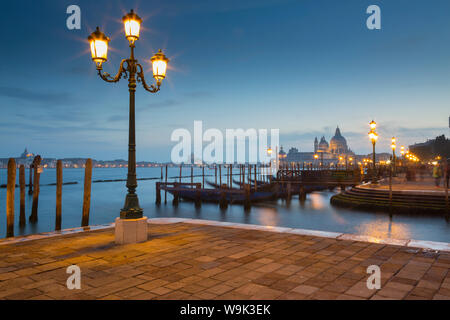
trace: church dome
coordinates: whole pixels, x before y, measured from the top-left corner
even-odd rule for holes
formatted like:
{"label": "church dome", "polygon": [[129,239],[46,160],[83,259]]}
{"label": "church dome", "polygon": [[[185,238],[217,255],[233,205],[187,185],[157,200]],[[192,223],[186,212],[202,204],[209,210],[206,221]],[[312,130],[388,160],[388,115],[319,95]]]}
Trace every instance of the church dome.
{"label": "church dome", "polygon": [[341,134],[339,127],[337,127],[336,130],[335,135],[331,138],[330,143],[330,151],[333,153],[344,153],[348,152],[348,148],[346,140]]}

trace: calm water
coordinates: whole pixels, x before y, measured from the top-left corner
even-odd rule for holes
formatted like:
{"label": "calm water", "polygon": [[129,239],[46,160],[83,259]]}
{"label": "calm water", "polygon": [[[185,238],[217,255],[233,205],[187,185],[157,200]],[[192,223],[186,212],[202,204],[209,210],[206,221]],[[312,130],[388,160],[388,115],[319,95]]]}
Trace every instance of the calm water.
{"label": "calm water", "polygon": [[[216,204],[204,204],[197,210],[192,203],[181,201],[177,209],[171,205],[172,195],[167,195],[168,203],[164,205],[164,193],[162,193],[162,203],[160,207],[155,206],[155,179],[146,181],[138,181],[138,193],[141,205],[147,217],[176,217],[204,219],[254,224],[300,228],[368,235],[387,238],[427,240],[450,242],[450,224],[442,217],[394,215],[391,221],[386,213],[363,212],[332,207],[328,202],[334,192],[320,192],[309,194],[305,203],[301,205],[296,197],[289,206],[282,200],[252,206],[251,212],[245,213],[242,206],[232,205],[225,210],[220,210]],[[123,205],[126,192],[125,182],[110,182],[106,183],[93,183],[90,218],[91,225],[113,222]],[[41,186],[39,202],[38,222],[32,226],[28,221],[33,197],[26,195],[26,205],[27,225],[22,229],[18,228],[19,214],[19,188],[16,189],[16,224],[15,235],[20,235],[51,231],[54,230],[56,186]],[[76,185],[63,185],[63,201],[62,228],[80,227],[81,222],[84,169],[64,169],[63,176],[64,182],[78,181]],[[108,179],[126,179],[126,168],[93,168],[93,180]],[[1,188],[0,193],[0,239],[6,236],[6,189]],[[138,178],[160,178],[160,168],[137,168]],[[41,184],[55,183],[56,170],[46,168],[41,175]],[[174,181],[173,177],[179,175],[179,168],[169,168],[169,181]],[[184,182],[190,182],[190,168],[183,169]],[[0,173],[0,184],[6,184],[6,170],[2,169]],[[214,170],[205,170],[205,174],[210,174],[209,180],[214,181]],[[201,177],[196,177],[193,182],[201,182]],[[196,169],[193,174],[201,174],[201,170]],[[26,180],[28,183],[28,170],[26,170]]]}

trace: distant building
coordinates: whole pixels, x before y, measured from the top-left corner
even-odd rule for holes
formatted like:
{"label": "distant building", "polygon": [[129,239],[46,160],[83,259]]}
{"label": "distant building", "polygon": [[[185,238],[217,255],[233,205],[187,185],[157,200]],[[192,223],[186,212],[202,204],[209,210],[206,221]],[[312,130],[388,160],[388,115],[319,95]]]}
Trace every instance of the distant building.
{"label": "distant building", "polygon": [[31,157],[35,156],[34,155],[33,153],[29,153],[27,149],[26,147],[24,151],[19,158],[20,159],[25,159]]}
{"label": "distant building", "polygon": [[[350,158],[354,157],[354,153],[349,148],[346,140],[342,135],[338,126],[329,144],[323,135],[319,141],[317,137],[315,137],[314,142],[314,152],[301,152],[296,148],[291,148],[286,155],[281,147],[279,157],[281,161],[292,162],[304,162],[308,163],[317,162],[323,162],[323,164],[329,164],[333,163],[336,164]],[[314,155],[318,155],[318,159],[314,159]]]}
{"label": "distant building", "polygon": [[418,143],[409,146],[409,151],[419,157],[419,159],[428,160],[433,159],[438,156],[445,158],[450,158],[450,140],[445,137],[445,135],[441,135],[432,140],[428,140],[422,143]]}

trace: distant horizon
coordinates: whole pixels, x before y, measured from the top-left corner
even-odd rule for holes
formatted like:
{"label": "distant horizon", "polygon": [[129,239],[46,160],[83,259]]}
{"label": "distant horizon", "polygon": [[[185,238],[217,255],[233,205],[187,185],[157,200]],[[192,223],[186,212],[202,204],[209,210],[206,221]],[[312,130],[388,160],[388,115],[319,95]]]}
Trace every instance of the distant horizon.
{"label": "distant horizon", "polygon": [[[60,160],[73,159],[85,159],[90,158],[96,161],[110,162],[113,161],[127,161],[127,158],[105,159],[106,158],[100,159],[88,156],[83,157],[81,156],[65,156],[61,157],[55,156],[47,156],[44,154],[38,153],[34,153],[32,149],[26,147],[26,150],[34,155],[34,156],[39,155],[47,159],[56,159]],[[137,162],[162,163],[174,163],[170,160],[157,160],[141,159],[137,159]],[[405,145],[406,149],[407,148],[412,145],[426,142],[430,140],[433,140],[440,136],[444,135],[445,139],[449,139],[448,135],[443,134],[435,137],[429,138],[423,141],[418,141],[413,143],[409,145]],[[376,154],[390,154],[393,152],[390,150],[380,150],[376,149]],[[25,149],[16,156],[12,155],[13,156],[0,156],[1,159],[14,158],[19,158]],[[373,152],[363,153],[356,152],[350,147],[356,156],[366,156],[371,154]],[[290,148],[297,148],[294,146],[286,146],[281,143],[280,142],[280,146],[282,146],[284,151],[288,153]],[[314,152],[314,150],[298,150],[301,152]],[[320,137],[319,136],[316,138],[320,139]]]}

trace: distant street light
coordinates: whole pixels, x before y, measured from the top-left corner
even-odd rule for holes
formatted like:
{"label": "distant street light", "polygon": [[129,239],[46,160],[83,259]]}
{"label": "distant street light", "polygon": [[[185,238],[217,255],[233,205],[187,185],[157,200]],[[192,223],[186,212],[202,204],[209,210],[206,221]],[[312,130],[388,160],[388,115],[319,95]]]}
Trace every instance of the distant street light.
{"label": "distant street light", "polygon": [[394,137],[392,137],[391,142],[391,146],[393,154],[393,174],[395,177],[396,167],[396,156],[395,152],[396,148],[396,138]]}
{"label": "distant street light", "polygon": [[376,159],[375,148],[376,142],[378,138],[378,135],[375,130],[376,130],[376,122],[372,120],[369,124],[370,128],[370,130],[368,134],[373,146],[373,168],[372,183],[375,184],[377,183],[376,176]]}
{"label": "distant street light", "polygon": [[124,207],[120,213],[120,219],[138,219],[143,217],[143,211],[139,205],[138,197],[136,193],[137,184],[136,173],[136,153],[135,130],[135,100],[136,82],[141,82],[145,90],[154,93],[160,91],[161,82],[165,77],[169,59],[167,59],[160,49],[151,59],[153,70],[153,76],[156,81],[156,85],[147,85],[144,76],[144,69],[134,57],[135,42],[139,39],[140,27],[142,20],[132,9],[131,12],[123,17],[124,28],[126,37],[129,42],[130,52],[130,57],[121,61],[117,74],[113,78],[107,73],[102,71],[102,64],[107,61],[108,44],[110,39],[97,27],[95,31],[88,37],[90,44],[92,59],[95,62],[99,77],[107,82],[114,83],[119,81],[121,77],[128,78],[129,98],[129,134],[128,157],[127,193]]}

